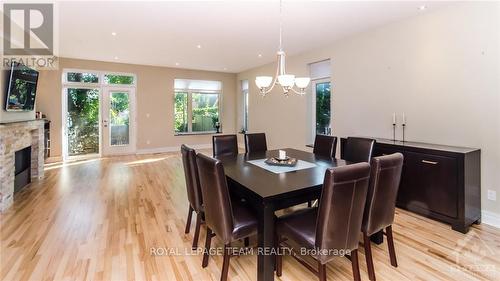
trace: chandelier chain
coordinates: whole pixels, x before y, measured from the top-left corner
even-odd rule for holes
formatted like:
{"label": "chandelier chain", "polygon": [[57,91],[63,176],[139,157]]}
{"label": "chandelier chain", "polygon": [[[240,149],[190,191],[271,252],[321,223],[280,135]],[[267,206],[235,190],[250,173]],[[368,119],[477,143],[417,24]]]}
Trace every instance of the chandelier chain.
{"label": "chandelier chain", "polygon": [[282,51],[282,29],[283,31],[282,23],[283,19],[282,12],[282,0],[280,0],[279,13],[279,50]]}

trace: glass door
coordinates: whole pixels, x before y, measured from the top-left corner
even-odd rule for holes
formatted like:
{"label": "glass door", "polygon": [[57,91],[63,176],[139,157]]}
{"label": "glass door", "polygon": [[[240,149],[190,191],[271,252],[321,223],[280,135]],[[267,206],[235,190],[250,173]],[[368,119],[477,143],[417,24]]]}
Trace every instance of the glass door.
{"label": "glass door", "polygon": [[78,158],[95,157],[100,156],[101,151],[100,142],[100,91],[98,88],[74,87],[74,88],[64,88],[65,124],[65,138],[63,143],[64,149],[64,158]]}
{"label": "glass door", "polygon": [[133,88],[126,88],[110,87],[104,89],[103,93],[102,120],[102,149],[104,155],[126,154],[135,153],[136,147],[135,138],[136,140],[135,121],[135,92]]}

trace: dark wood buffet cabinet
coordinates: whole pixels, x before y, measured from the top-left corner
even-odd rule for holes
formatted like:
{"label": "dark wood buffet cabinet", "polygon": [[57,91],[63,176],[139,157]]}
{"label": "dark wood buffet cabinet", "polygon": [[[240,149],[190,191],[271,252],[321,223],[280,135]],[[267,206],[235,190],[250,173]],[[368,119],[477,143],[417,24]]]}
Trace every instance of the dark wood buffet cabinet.
{"label": "dark wood buffet cabinet", "polygon": [[[481,221],[481,182],[480,171],[481,153],[480,149],[459,147],[413,142],[406,142],[381,139],[376,139],[373,156],[379,156],[399,152],[404,155],[404,163],[397,201],[398,207],[450,224],[454,230],[464,233],[468,232],[470,225]],[[341,155],[343,150],[345,139],[341,139]]]}

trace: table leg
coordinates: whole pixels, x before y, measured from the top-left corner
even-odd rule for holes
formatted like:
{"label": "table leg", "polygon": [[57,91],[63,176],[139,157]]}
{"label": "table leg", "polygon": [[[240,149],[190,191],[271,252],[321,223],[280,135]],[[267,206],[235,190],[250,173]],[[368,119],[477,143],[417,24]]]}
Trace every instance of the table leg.
{"label": "table leg", "polygon": [[371,241],[378,245],[382,244],[384,239],[383,234],[383,230],[380,231],[370,236]]}
{"label": "table leg", "polygon": [[258,239],[258,281],[269,281],[274,280],[274,270],[275,256],[270,254],[275,245],[274,244],[274,223],[275,225],[274,216],[274,208],[269,205],[263,205],[263,209],[259,210]]}

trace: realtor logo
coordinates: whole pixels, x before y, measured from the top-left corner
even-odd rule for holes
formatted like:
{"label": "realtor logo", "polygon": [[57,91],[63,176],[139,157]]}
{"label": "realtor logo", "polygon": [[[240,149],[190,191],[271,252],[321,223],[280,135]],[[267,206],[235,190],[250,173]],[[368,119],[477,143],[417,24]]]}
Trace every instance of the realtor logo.
{"label": "realtor logo", "polygon": [[54,4],[50,3],[3,3],[3,52],[2,67],[7,68],[15,62],[20,63],[29,67],[49,69],[55,69],[54,34]]}
{"label": "realtor logo", "polygon": [[3,4],[4,16],[3,24],[4,28],[3,32],[4,36],[3,44],[4,48],[4,55],[53,55],[53,48],[54,44],[53,35],[54,26],[53,21],[53,4],[7,4]]}

